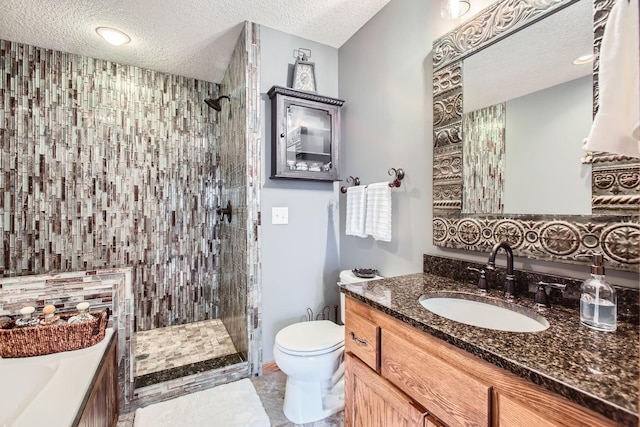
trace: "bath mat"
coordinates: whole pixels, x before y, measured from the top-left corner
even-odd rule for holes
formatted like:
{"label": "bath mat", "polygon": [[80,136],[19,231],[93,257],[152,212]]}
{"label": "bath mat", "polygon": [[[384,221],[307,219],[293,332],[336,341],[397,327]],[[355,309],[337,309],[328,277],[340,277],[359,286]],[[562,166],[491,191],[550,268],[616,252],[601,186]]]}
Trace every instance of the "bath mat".
{"label": "bath mat", "polygon": [[270,427],[270,422],[252,383],[249,379],[243,379],[238,381],[215,387],[176,398],[168,401],[155,404],[139,409],[135,412],[134,427],[178,427],[182,426],[205,427]]}

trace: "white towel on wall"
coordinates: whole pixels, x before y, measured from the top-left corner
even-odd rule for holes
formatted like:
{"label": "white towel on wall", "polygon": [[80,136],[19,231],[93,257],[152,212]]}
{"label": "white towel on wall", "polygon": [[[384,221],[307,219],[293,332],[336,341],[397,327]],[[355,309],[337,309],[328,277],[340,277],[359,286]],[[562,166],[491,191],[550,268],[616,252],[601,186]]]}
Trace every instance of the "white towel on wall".
{"label": "white towel on wall", "polygon": [[639,11],[638,0],[617,0],[611,10],[604,31],[600,53],[599,88],[599,107],[591,128],[585,147],[586,151],[598,151],[635,157],[640,157],[640,116],[639,99],[640,87],[639,48]]}
{"label": "white towel on wall", "polygon": [[387,241],[391,241],[391,216],[392,212],[391,201],[391,190],[387,181],[378,183],[369,184],[367,189],[366,206],[366,210],[365,233],[372,236],[376,240]]}
{"label": "white towel on wall", "polygon": [[366,186],[353,186],[347,188],[346,217],[345,234],[360,237],[367,237],[365,230],[366,206],[366,196],[367,190]]}

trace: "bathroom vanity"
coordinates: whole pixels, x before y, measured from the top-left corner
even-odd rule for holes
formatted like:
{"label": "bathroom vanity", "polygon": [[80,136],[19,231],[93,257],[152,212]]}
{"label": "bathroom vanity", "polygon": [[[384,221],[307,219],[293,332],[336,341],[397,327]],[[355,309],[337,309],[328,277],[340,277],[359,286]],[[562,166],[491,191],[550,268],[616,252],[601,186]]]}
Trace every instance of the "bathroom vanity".
{"label": "bathroom vanity", "polygon": [[[390,426],[586,426],[637,425],[638,379],[638,324],[620,322],[615,334],[593,331],[581,325],[576,309],[556,306],[543,313],[550,325],[548,329],[533,333],[517,333],[492,330],[462,324],[433,314],[419,304],[420,295],[431,292],[448,291],[475,293],[475,286],[444,277],[422,273],[365,283],[340,285],[346,296],[345,350],[346,354],[345,425]],[[514,303],[529,307],[533,306],[529,295],[522,295]],[[489,298],[501,299],[500,292],[489,290]]]}

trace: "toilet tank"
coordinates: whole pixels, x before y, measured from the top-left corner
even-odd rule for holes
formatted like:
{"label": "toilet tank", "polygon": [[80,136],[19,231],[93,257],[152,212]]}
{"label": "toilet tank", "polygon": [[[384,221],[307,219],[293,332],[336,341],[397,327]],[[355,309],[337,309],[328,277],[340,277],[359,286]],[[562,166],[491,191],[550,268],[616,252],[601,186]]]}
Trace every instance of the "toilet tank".
{"label": "toilet tank", "polygon": [[[343,283],[347,284],[352,283],[356,283],[382,279],[384,277],[377,275],[372,278],[362,278],[355,275],[352,270],[344,270],[340,272],[338,284]],[[340,321],[339,323],[343,324],[345,317],[345,294],[340,291]]]}

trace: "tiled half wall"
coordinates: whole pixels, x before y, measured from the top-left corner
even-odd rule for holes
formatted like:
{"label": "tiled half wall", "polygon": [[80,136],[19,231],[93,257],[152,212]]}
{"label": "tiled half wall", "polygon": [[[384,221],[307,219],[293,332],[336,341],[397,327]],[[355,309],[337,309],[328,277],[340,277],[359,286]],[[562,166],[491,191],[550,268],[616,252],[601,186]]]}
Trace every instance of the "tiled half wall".
{"label": "tiled half wall", "polygon": [[119,380],[121,407],[124,408],[128,406],[133,395],[133,358],[130,340],[133,332],[133,300],[132,291],[135,274],[134,269],[128,268],[100,270],[0,278],[0,315],[14,315],[24,306],[34,306],[38,315],[47,304],[55,305],[58,312],[72,312],[79,302],[89,302],[92,310],[110,309],[112,313],[109,324],[117,333],[118,340]]}
{"label": "tiled half wall", "polygon": [[143,330],[217,317],[217,214],[219,188],[216,170],[217,114],[203,103],[205,98],[217,95],[218,88],[215,84],[96,59],[0,40],[0,230],[3,240],[0,250],[0,277],[135,266],[135,328]]}

